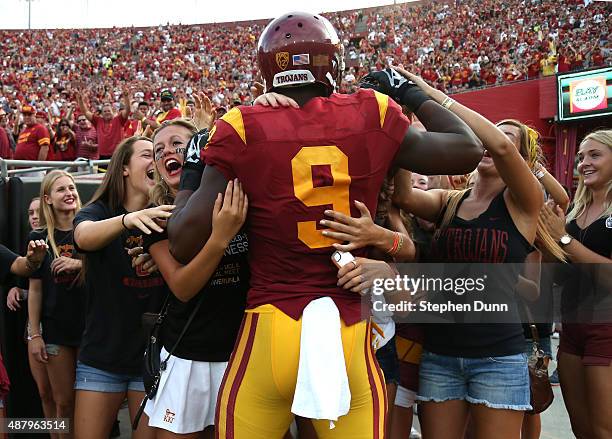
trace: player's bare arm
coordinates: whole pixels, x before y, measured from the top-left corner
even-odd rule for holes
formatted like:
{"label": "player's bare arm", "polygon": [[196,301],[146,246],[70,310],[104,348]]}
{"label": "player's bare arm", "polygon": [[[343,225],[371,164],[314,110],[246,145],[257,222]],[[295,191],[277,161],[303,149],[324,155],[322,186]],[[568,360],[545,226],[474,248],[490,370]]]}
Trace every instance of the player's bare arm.
{"label": "player's bare arm", "polygon": [[426,101],[420,107],[415,114],[427,129],[427,133],[409,127],[394,163],[403,168],[427,175],[438,174],[456,175],[470,172],[475,169],[483,156],[483,145],[466,124],[451,112],[433,101]]}
{"label": "player's bare arm", "polygon": [[[184,265],[194,258],[209,238],[212,228],[212,214],[218,193],[224,193],[228,182],[224,175],[212,166],[205,167],[201,159],[201,151],[209,141],[209,130],[205,129],[194,135],[187,146],[179,190],[175,198],[176,207],[167,225],[170,251],[175,259]],[[188,229],[190,233],[183,233]]]}
{"label": "player's bare arm", "polygon": [[388,68],[382,71],[370,73],[360,81],[361,88],[372,88],[389,96],[415,114],[427,129],[427,133],[414,129],[408,129],[394,163],[400,167],[428,175],[435,174],[461,174],[470,172],[477,166],[484,152],[481,141],[462,120],[447,109],[432,100],[415,84],[408,80],[394,69]]}
{"label": "player's bare arm", "polygon": [[[170,251],[176,260],[184,265],[194,258],[207,241],[212,231],[212,213],[217,195],[224,192],[228,182],[224,175],[212,166],[207,166],[204,170],[199,187],[194,191],[188,189],[180,190],[175,199],[176,208],[168,223],[167,229],[169,238]],[[189,229],[189,233],[183,232]]]}

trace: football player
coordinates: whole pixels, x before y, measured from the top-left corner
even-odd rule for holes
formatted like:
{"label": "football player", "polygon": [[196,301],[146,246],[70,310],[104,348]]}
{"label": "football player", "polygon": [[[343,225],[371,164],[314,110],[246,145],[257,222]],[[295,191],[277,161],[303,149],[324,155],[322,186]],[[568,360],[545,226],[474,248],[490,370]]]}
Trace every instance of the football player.
{"label": "football player", "polygon": [[[291,408],[299,363],[302,310],[311,302],[324,296],[332,299],[339,310],[346,368],[351,395],[350,410],[331,428],[328,420],[312,420],[319,438],[383,438],[387,405],[384,381],[370,342],[370,318],[361,314],[361,296],[337,286],[337,269],[330,261],[334,240],[326,236],[319,224],[327,208],[358,217],[355,201],[361,201],[374,213],[382,181],[392,165],[424,174],[464,174],[474,169],[483,155],[482,145],[470,129],[448,110],[427,98],[417,87],[391,70],[377,73],[369,78],[371,86],[393,97],[364,88],[351,95],[336,94],[344,66],[343,47],[331,23],[322,16],[304,13],[289,13],[271,22],[260,36],[257,61],[267,89],[295,99],[300,108],[235,107],[218,120],[201,152],[194,148],[188,152],[182,187],[175,200],[176,208],[168,224],[171,251],[176,259],[186,263],[201,249],[210,234],[212,210],[217,194],[224,191],[229,180],[238,179],[250,200],[248,223],[251,283],[244,322],[218,396],[216,424],[218,438],[282,438],[293,419]],[[413,130],[395,99],[415,113],[429,131]],[[205,166],[202,177],[189,169]],[[355,256],[365,256],[364,251],[356,251]]]}

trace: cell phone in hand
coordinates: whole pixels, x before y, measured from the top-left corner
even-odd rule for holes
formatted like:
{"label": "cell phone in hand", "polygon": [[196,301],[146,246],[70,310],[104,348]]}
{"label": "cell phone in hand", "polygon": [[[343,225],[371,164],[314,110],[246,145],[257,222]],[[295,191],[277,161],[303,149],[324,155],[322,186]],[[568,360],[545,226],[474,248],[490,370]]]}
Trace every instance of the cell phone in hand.
{"label": "cell phone in hand", "polygon": [[337,267],[337,268],[341,268],[345,265],[354,261],[355,259],[353,255],[349,252],[336,251],[332,254],[331,258],[333,262]]}

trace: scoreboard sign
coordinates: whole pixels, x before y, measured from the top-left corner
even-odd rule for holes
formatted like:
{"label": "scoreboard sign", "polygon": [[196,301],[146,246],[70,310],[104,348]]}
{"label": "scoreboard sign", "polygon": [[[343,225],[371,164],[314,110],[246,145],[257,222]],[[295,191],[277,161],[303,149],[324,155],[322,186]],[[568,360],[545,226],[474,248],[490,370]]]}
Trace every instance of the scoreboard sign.
{"label": "scoreboard sign", "polygon": [[612,67],[575,73],[557,75],[558,97],[558,120],[561,121],[599,117],[612,115]]}

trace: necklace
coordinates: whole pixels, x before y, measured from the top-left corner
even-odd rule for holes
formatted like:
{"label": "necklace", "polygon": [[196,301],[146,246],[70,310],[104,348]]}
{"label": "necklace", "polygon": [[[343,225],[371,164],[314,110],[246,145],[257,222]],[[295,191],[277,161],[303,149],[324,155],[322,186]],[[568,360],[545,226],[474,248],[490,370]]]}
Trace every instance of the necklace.
{"label": "necklace", "polygon": [[[586,238],[588,232],[590,227],[599,220],[603,211],[598,214],[593,221],[587,224],[588,219],[589,221],[590,210],[593,205],[589,205],[585,212],[584,217],[584,228],[577,227],[579,228],[579,240],[582,244]],[[606,227],[608,227],[609,222],[612,229],[612,214],[610,217],[606,219]]]}

